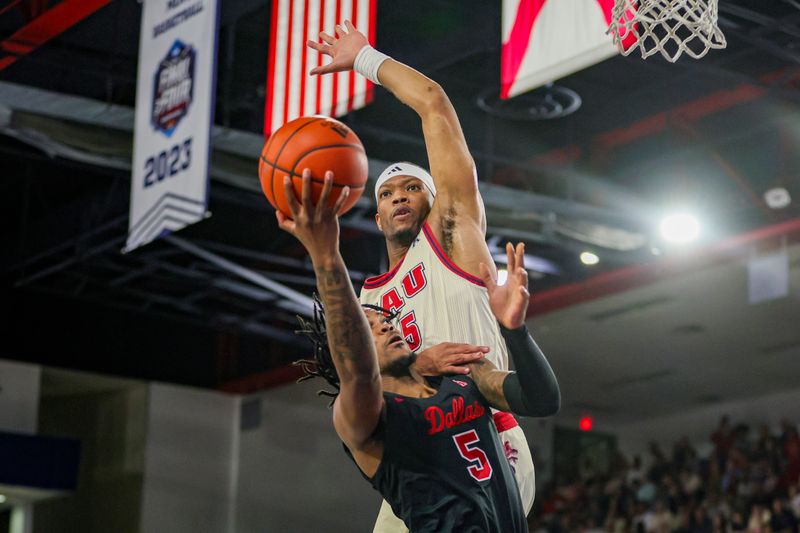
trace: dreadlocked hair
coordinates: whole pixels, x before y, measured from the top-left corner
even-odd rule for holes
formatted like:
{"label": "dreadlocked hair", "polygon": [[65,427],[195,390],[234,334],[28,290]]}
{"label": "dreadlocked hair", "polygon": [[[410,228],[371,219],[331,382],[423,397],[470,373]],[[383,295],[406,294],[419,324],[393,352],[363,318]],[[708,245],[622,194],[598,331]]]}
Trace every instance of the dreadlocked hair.
{"label": "dreadlocked hair", "polygon": [[328,343],[324,308],[319,296],[316,292],[313,296],[314,306],[311,319],[307,320],[298,315],[297,317],[301,328],[294,333],[305,335],[311,342],[313,346],[313,356],[309,359],[301,359],[293,362],[293,365],[301,367],[305,374],[296,381],[299,383],[317,377],[321,377],[330,385],[335,388],[335,392],[324,390],[318,390],[318,395],[332,398],[329,404],[330,408],[339,392],[340,385],[339,378],[332,360]]}
{"label": "dreadlocked hair", "polygon": [[[328,344],[324,307],[318,294],[313,294],[314,307],[311,319],[307,320],[298,315],[297,318],[301,327],[294,333],[304,335],[310,340],[313,346],[313,356],[309,359],[301,359],[293,362],[293,365],[301,367],[305,374],[296,381],[299,383],[317,377],[321,377],[330,385],[335,388],[335,392],[324,390],[317,391],[318,395],[332,398],[328,406],[331,408],[340,391],[340,381],[334,365]],[[394,320],[398,313],[372,304],[362,304],[363,307],[382,313],[389,320]]]}
{"label": "dreadlocked hair", "polygon": [[376,311],[384,315],[388,321],[394,321],[399,314],[399,311],[392,311],[377,305],[369,304],[361,304],[362,307]]}

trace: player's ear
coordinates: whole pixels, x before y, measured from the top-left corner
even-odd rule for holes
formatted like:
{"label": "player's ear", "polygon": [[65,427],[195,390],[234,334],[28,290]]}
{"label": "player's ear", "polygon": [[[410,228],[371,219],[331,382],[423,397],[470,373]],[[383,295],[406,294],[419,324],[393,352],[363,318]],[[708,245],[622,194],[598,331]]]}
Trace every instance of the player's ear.
{"label": "player's ear", "polygon": [[377,226],[380,231],[382,231],[382,229],[380,216],[376,211],[375,217],[375,221]]}

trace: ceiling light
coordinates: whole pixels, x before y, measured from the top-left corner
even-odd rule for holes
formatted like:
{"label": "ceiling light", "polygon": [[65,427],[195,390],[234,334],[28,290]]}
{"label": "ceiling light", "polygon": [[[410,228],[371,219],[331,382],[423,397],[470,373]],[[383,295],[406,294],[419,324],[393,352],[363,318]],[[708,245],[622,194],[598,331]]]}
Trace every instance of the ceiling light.
{"label": "ceiling light", "polygon": [[767,190],[764,194],[764,199],[767,205],[772,209],[783,209],[791,203],[791,197],[789,192],[784,187],[778,187]]}
{"label": "ceiling light", "polygon": [[661,222],[660,229],[662,237],[667,241],[675,243],[687,243],[693,241],[698,237],[700,230],[699,221],[693,216],[686,213],[676,213],[665,217]]}
{"label": "ceiling light", "polygon": [[0,504],[6,502],[7,499],[5,495],[0,494]]}
{"label": "ceiling light", "polygon": [[507,281],[508,275],[508,273],[506,269],[499,269],[497,273],[497,284],[500,285],[505,285]]}
{"label": "ceiling light", "polygon": [[588,265],[594,265],[599,263],[599,257],[594,253],[587,251],[585,251],[580,254],[580,259],[583,264]]}

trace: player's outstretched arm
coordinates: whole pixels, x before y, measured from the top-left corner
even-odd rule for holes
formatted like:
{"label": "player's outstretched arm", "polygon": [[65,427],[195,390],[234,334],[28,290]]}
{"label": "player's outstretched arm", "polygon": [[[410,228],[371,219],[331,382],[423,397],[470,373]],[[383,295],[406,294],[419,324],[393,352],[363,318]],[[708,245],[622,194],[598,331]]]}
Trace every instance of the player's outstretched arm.
{"label": "player's outstretched arm", "polygon": [[336,36],[320,33],[321,44],[308,40],[308,46],[331,57],[331,62],[311,70],[311,74],[322,74],[354,69],[358,71],[365,70],[367,75],[391,91],[397,98],[410,107],[420,116],[432,175],[437,189],[436,201],[433,208],[441,215],[451,213],[459,218],[472,220],[482,237],[486,228],[484,209],[478,190],[475,164],[470,154],[456,113],[448,97],[440,85],[416,70],[390,58],[379,62],[379,53],[370,50],[367,38],[348,21],[336,26]]}
{"label": "player's outstretched arm", "polygon": [[288,176],[284,181],[285,196],[292,215],[291,220],[278,210],[276,214],[280,227],[298,238],[308,251],[315,270],[318,291],[324,306],[329,349],[340,380],[340,391],[334,406],[334,425],[340,437],[351,450],[361,450],[373,434],[378,423],[383,404],[378,362],[368,322],[357,299],[339,249],[339,232],[338,217],[350,191],[346,186],[333,206],[327,207],[334,175],[330,172],[326,173],[322,192],[317,205],[312,204],[311,173],[306,169],[303,173],[302,197],[298,202]]}
{"label": "player's outstretched arm", "polygon": [[506,248],[508,260],[508,279],[505,285],[499,286],[495,277],[485,264],[481,264],[481,272],[489,293],[491,307],[501,326],[501,330],[516,368],[516,372],[502,372],[485,360],[471,365],[472,376],[481,391],[493,407],[526,416],[551,416],[560,410],[560,391],[557,380],[546,358],[528,332],[524,322],[529,299],[527,272],[524,268],[524,244],[520,243],[515,249],[509,242]]}

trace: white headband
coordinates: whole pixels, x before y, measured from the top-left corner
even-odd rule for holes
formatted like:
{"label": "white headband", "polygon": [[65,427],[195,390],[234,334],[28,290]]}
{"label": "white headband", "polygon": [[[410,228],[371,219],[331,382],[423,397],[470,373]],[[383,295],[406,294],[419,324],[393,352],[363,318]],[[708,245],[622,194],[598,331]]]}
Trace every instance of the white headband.
{"label": "white headband", "polygon": [[375,190],[375,197],[377,202],[380,187],[387,181],[395,177],[402,176],[411,176],[420,179],[435,197],[436,189],[432,176],[426,170],[419,166],[408,162],[398,162],[388,166],[380,175],[376,181]]}

